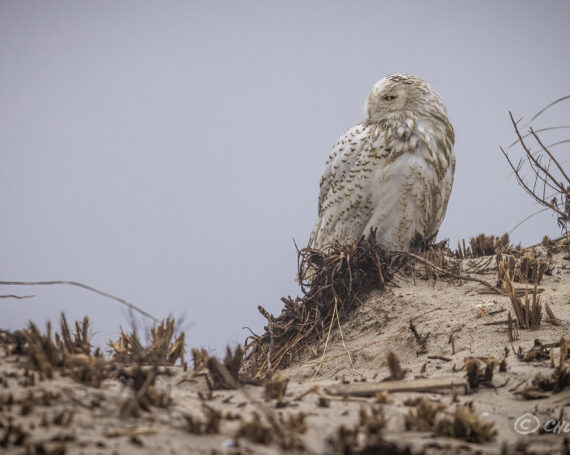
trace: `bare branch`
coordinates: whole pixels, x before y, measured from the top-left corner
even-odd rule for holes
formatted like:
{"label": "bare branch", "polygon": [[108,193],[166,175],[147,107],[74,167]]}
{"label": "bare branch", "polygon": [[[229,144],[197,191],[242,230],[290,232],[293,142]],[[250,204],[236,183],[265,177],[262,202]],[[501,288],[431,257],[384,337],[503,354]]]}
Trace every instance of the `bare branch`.
{"label": "bare branch", "polygon": [[36,296],[34,295],[26,295],[22,296],[11,294],[7,295],[0,295],[0,298],[8,298],[19,299],[23,299],[32,298]]}
{"label": "bare branch", "polygon": [[549,208],[557,213],[561,216],[566,217],[566,215],[555,206],[551,203],[541,198],[534,193],[527,185],[523,179],[520,174],[520,165],[515,168],[510,159],[508,155],[501,146],[500,149],[506,158],[515,175],[520,186],[532,197],[539,203]]}
{"label": "bare branch", "polygon": [[541,147],[548,155],[553,162],[555,163],[559,170],[566,180],[569,185],[570,183],[570,179],[558,162],[556,159],[549,150],[542,142],[539,137],[536,133],[531,126],[530,131],[530,132]]}
{"label": "bare branch", "polygon": [[[570,179],[562,165],[567,161],[560,163],[551,151],[552,146],[568,142],[569,140],[562,141],[546,146],[537,133],[545,130],[567,128],[566,126],[560,127],[544,128],[540,130],[529,129],[529,133],[523,136],[520,131],[519,124],[520,120],[516,121],[513,115],[509,110],[509,115],[518,140],[512,144],[519,143],[524,153],[522,157],[516,166],[502,147],[500,149],[514,173],[518,184],[538,203],[551,210],[558,215],[557,222],[561,228],[567,228],[570,216]],[[528,144],[523,140],[530,135],[535,139],[540,147],[538,151],[532,152]],[[534,184],[529,184],[524,174],[524,166],[527,162],[530,167],[529,171],[534,174]],[[531,119],[531,122],[547,109],[553,105],[563,100],[570,99],[570,95],[561,98],[550,104]],[[554,190],[554,194],[547,196],[547,188]],[[531,215],[515,226],[514,230],[523,222],[532,217]]]}
{"label": "bare branch", "polygon": [[[565,129],[570,129],[570,125],[563,125],[565,126],[561,126],[542,128],[534,131],[537,133],[554,130]],[[518,139],[513,142],[506,148],[510,149],[515,145],[519,143]],[[530,132],[522,136],[523,140],[524,139],[532,134]],[[549,148],[554,145],[556,145],[559,143],[554,143],[556,144],[551,144],[548,146]],[[563,142],[570,142],[570,140],[563,140],[565,141],[560,141]]]}
{"label": "bare branch", "polygon": [[21,285],[25,286],[38,285],[70,285],[79,287],[111,299],[116,301],[124,305],[157,323],[160,322],[159,320],[145,311],[131,303],[130,303],[123,299],[90,286],[79,282],[71,281],[63,281],[59,280],[57,281],[40,281],[34,282],[12,281],[0,281],[0,285]]}
{"label": "bare branch", "polygon": [[[524,142],[522,138],[516,122],[511,112],[509,114],[517,135],[522,146],[526,153],[530,163],[534,163],[536,167],[537,167],[549,178],[552,183],[560,188],[564,189],[557,181],[540,162],[540,159],[535,157],[531,152],[527,145]],[[550,152],[546,152],[551,156]]]}
{"label": "bare branch", "polygon": [[526,217],[518,223],[509,231],[509,235],[513,233],[512,232],[529,219],[549,209],[549,207],[544,207],[546,208],[543,208]]}

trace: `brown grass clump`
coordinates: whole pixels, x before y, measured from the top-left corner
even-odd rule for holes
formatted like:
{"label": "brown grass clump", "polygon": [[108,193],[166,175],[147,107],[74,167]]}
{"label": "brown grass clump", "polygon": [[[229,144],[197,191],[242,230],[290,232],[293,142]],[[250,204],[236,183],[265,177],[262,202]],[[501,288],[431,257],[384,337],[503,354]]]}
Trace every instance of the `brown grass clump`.
{"label": "brown grass clump", "polygon": [[390,372],[390,376],[385,380],[401,380],[405,377],[409,370],[402,368],[400,360],[394,352],[390,350],[386,350],[386,359]]}
{"label": "brown grass clump", "polygon": [[235,434],[235,440],[243,436],[250,441],[259,444],[268,445],[275,441],[282,449],[289,450],[295,450],[302,451],[304,447],[298,436],[307,431],[307,425],[305,421],[306,413],[300,412],[296,415],[289,415],[286,419],[281,415],[279,426],[285,433],[280,435],[276,431],[275,422],[267,424],[262,420],[257,412],[253,412],[250,420],[246,420],[240,419],[240,424]]}
{"label": "brown grass clump", "polygon": [[464,367],[467,373],[467,378],[470,389],[476,389],[480,386],[494,387],[492,381],[495,368],[500,362],[498,358],[490,357],[480,359],[472,357],[466,358]]}
{"label": "brown grass clump", "polygon": [[303,352],[317,352],[319,345],[325,341],[332,326],[342,322],[358,305],[360,297],[374,289],[382,289],[392,276],[389,267],[385,261],[385,252],[376,242],[375,232],[371,231],[368,237],[364,237],[355,245],[332,244],[327,252],[306,248],[298,251],[299,277],[303,296],[295,299],[283,298],[285,307],[279,317],[274,317],[260,307],[260,311],[267,319],[266,333],[261,336],[250,336],[246,341],[246,369],[254,376],[263,377],[269,369],[281,369],[286,367]]}
{"label": "brown grass clump", "polygon": [[359,427],[365,434],[369,436],[375,434],[379,434],[383,430],[386,425],[386,419],[384,415],[383,408],[380,406],[371,408],[370,414],[363,408],[360,409],[359,414]]}
{"label": "brown grass clump", "polygon": [[266,376],[265,383],[265,400],[277,399],[279,403],[282,402],[290,379],[284,377],[277,372],[271,372]]}
{"label": "brown grass clump", "polygon": [[497,430],[494,427],[494,423],[481,420],[479,416],[473,409],[471,405],[459,406],[452,415],[451,418],[445,418],[438,422],[435,430],[439,435],[452,437],[480,444],[493,440],[497,434]]}
{"label": "brown grass clump", "polygon": [[240,345],[238,345],[233,352],[229,347],[227,347],[226,354],[222,365],[215,357],[208,357],[206,360],[206,365],[213,390],[235,389],[237,385],[248,382],[248,376],[240,374],[244,352]]}
{"label": "brown grass clump", "polygon": [[171,400],[167,393],[158,389],[154,386],[156,378],[159,373],[156,366],[152,367],[144,367],[139,365],[123,368],[119,371],[118,378],[122,380],[132,388],[133,397],[125,401],[121,407],[121,415],[126,416],[138,417],[141,411],[149,412],[154,407],[166,408],[170,405]]}
{"label": "brown grass clump", "polygon": [[230,390],[238,388],[243,384],[247,384],[260,385],[259,380],[253,379],[247,374],[241,373],[244,354],[243,348],[238,344],[233,351],[229,346],[226,349],[226,354],[222,362],[215,357],[210,355],[207,350],[193,348],[191,351],[194,367],[194,375],[198,374],[202,369],[207,371],[199,374],[205,375],[210,392],[214,390]]}
{"label": "brown grass clump", "polygon": [[469,242],[469,246],[467,246],[465,240],[463,238],[462,243],[458,242],[458,247],[455,252],[455,256],[462,259],[467,258],[476,258],[484,256],[494,255],[498,253],[511,253],[515,251],[515,248],[511,245],[508,233],[505,233],[500,237],[492,235],[479,234],[478,236],[470,238]]}
{"label": "brown grass clump", "polygon": [[539,339],[535,339],[533,347],[525,353],[521,353],[519,359],[525,362],[538,361],[547,360],[551,358],[551,350],[547,346],[543,345]]}
{"label": "brown grass clump", "polygon": [[193,363],[193,367],[195,371],[197,371],[205,367],[210,356],[207,350],[203,348],[199,349],[195,348],[191,348],[191,354]]}
{"label": "brown grass clump", "polygon": [[545,273],[549,268],[549,263],[534,257],[530,254],[526,254],[518,259],[512,255],[504,255],[500,253],[496,256],[498,279],[498,287],[505,280],[510,277],[514,282],[540,284]]}
{"label": "brown grass clump", "polygon": [[206,417],[206,420],[204,421],[191,415],[183,415],[187,425],[187,429],[189,433],[201,435],[206,434],[218,434],[220,431],[220,423],[223,417],[220,411],[204,403],[203,402],[202,407]]}
{"label": "brown grass clump", "polygon": [[503,280],[503,285],[509,297],[520,328],[527,329],[535,329],[540,326],[542,318],[542,306],[540,302],[540,298],[536,281],[532,292],[532,301],[529,295],[528,288],[525,293],[525,302],[523,304],[515,289],[513,280],[507,275],[507,278]]}
{"label": "brown grass clump", "polygon": [[359,421],[353,428],[346,428],[343,424],[338,428],[336,434],[329,439],[330,453],[337,455],[369,455],[373,454],[378,455],[412,455],[410,449],[406,447],[398,447],[398,445],[385,440],[382,433],[386,423],[382,407],[376,407],[371,409],[369,415],[365,409],[361,408],[359,415]]}
{"label": "brown grass clump", "polygon": [[175,337],[175,321],[171,318],[167,318],[151,329],[150,344],[146,347],[143,346],[135,330],[130,333],[125,333],[122,328],[119,339],[115,342],[109,341],[109,345],[113,351],[113,359],[123,363],[136,363],[158,365],[174,365],[178,359],[183,364],[186,350],[185,347],[185,336],[184,331]]}
{"label": "brown grass clump", "polygon": [[562,337],[560,344],[560,351],[559,362],[550,376],[545,376],[540,373],[539,372],[533,380],[533,386],[542,391],[551,391],[554,393],[558,393],[570,385],[570,368],[566,368],[565,363],[568,356],[568,343],[566,339]]}
{"label": "brown grass clump", "polygon": [[244,437],[250,441],[258,444],[269,445],[273,440],[273,432],[270,426],[263,424],[258,414],[254,412],[250,421],[242,421],[235,435],[236,438]]}
{"label": "brown grass clump", "polygon": [[430,431],[442,436],[452,437],[480,444],[493,440],[497,433],[493,423],[482,421],[478,415],[473,409],[471,404],[459,406],[452,412],[445,411],[444,406],[431,402],[423,397],[416,406],[408,411],[405,422],[407,430]]}
{"label": "brown grass clump", "polygon": [[296,415],[290,415],[286,418],[281,417],[281,423],[288,432],[293,435],[302,434],[306,432],[308,427],[305,421],[307,414],[303,412],[300,412]]}
{"label": "brown grass clump", "polygon": [[83,321],[75,323],[75,330],[72,334],[64,314],[60,315],[60,332],[52,336],[51,323],[47,324],[46,334],[44,336],[35,324],[30,322],[28,329],[13,333],[13,339],[16,343],[14,349],[19,351],[27,357],[29,366],[40,373],[40,377],[52,378],[54,369],[62,369],[63,373],[83,383],[97,387],[106,376],[107,372],[106,363],[101,353],[97,350],[93,353],[91,352],[90,337],[90,325],[89,320],[86,316]]}

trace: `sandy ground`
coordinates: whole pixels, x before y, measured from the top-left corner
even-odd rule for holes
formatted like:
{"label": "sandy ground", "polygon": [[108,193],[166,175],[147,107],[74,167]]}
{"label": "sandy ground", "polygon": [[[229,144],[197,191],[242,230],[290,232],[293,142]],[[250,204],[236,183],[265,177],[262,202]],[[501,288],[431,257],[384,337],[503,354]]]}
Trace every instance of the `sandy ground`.
{"label": "sandy ground", "polygon": [[[235,435],[239,428],[257,413],[266,429],[268,413],[280,422],[303,414],[306,430],[298,436],[304,448],[297,452],[323,454],[334,453],[329,440],[336,435],[341,425],[350,428],[358,423],[361,410],[369,412],[382,406],[387,422],[382,434],[386,440],[417,453],[565,453],[565,439],[570,439],[570,386],[559,393],[546,392],[544,398],[527,400],[517,393],[530,386],[538,372],[548,376],[554,372],[548,359],[524,362],[513,353],[520,348],[526,353],[538,338],[543,344],[558,343],[563,335],[570,339],[570,262],[560,252],[553,257],[554,271],[541,282],[541,302],[549,304],[562,325],[556,326],[544,321],[538,330],[519,330],[519,340],[509,343],[505,325],[491,325],[487,323],[505,319],[511,304],[507,296],[480,294],[481,284],[454,280],[422,281],[399,277],[387,291],[372,293],[343,328],[343,337],[333,329],[324,357],[322,348],[281,373],[290,380],[281,405],[275,400],[264,400],[264,387],[248,385],[241,390],[217,390],[210,394],[204,376],[178,366],[161,367],[156,386],[170,396],[172,403],[167,408],[152,407],[151,412],[142,411],[138,417],[121,414],[122,405],[133,398],[133,389],[117,378],[105,379],[99,388],[84,385],[56,372],[53,380],[41,379],[39,373],[26,370],[24,356],[10,353],[11,346],[5,345],[0,350],[0,453],[119,453],[194,453],[198,454],[235,453],[251,454],[294,453],[295,449],[283,449],[274,443],[263,445]],[[409,370],[406,379],[451,377],[465,380],[464,362],[467,357],[494,357],[502,361],[507,350],[506,372],[495,371],[491,384],[467,392],[460,387],[455,398],[450,389],[427,393],[411,392],[392,393],[381,406],[372,398],[343,398],[326,394],[326,387],[333,384],[378,382],[390,375],[385,353],[389,348],[399,357],[402,367]],[[432,432],[406,431],[405,417],[411,409],[410,398],[425,397],[450,411],[470,401],[483,422],[492,422],[497,432],[494,440],[481,444],[470,443],[456,438],[436,436]],[[535,432],[525,436],[515,431],[515,421],[529,412],[542,426],[552,419],[567,424],[558,432]],[[205,406],[221,412],[218,434],[191,434],[189,420],[205,422],[209,411]],[[429,335],[423,353],[410,328],[411,320],[421,336]],[[476,276],[491,282],[496,280],[495,261],[490,261],[487,272]],[[535,254],[545,256],[545,250],[538,246]],[[554,356],[558,359],[559,348],[553,347]],[[455,351],[449,340],[453,332]]]}

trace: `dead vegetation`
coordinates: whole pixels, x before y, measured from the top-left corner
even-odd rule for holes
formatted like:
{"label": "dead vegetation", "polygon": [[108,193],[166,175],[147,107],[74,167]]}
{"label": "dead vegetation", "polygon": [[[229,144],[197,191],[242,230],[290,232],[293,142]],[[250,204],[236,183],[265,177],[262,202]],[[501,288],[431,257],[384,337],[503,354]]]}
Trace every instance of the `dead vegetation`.
{"label": "dead vegetation", "polygon": [[370,414],[362,407],[359,412],[359,422],[351,428],[341,425],[333,436],[329,440],[330,453],[337,455],[364,455],[368,454],[391,455],[411,455],[411,450],[406,447],[402,448],[395,444],[384,439],[382,432],[386,424],[386,419],[384,415],[384,409],[380,406],[370,408]]}
{"label": "dead vegetation", "polygon": [[498,287],[505,279],[510,279],[515,282],[523,283],[540,284],[544,275],[551,267],[548,262],[534,257],[528,253],[520,257],[512,255],[504,255],[500,253],[496,255]]}
{"label": "dead vegetation", "polygon": [[[570,368],[566,368],[566,360],[568,357],[569,352],[568,345],[568,341],[563,337],[560,342],[560,348],[558,365],[556,365],[552,374],[548,378],[540,374],[540,373],[534,378],[533,383],[538,389],[545,391],[551,391],[554,393],[558,393],[570,385]],[[554,356],[551,354],[552,363],[554,363]]]}
{"label": "dead vegetation", "polygon": [[109,341],[108,345],[112,349],[113,355],[113,359],[121,363],[137,363],[155,365],[174,365],[178,359],[184,365],[185,349],[185,334],[182,332],[175,336],[175,321],[171,318],[167,318],[156,325],[152,327],[150,333],[150,343],[145,348],[139,338],[135,328],[129,333],[125,333],[122,328],[118,341]]}
{"label": "dead vegetation", "polygon": [[494,387],[492,380],[495,368],[500,363],[499,359],[491,357],[478,358],[470,357],[466,357],[464,368],[467,374],[467,378],[470,389],[476,389],[481,386]]}
{"label": "dead vegetation", "polygon": [[390,376],[385,380],[401,380],[405,377],[409,370],[402,368],[400,360],[394,352],[389,349],[386,353],[386,359],[390,372]]}
{"label": "dead vegetation", "polygon": [[168,374],[164,371],[159,371],[156,366],[150,367],[144,367],[138,363],[138,365],[129,367],[121,367],[116,376],[132,389],[132,397],[124,401],[121,405],[120,411],[122,416],[139,417],[142,411],[150,412],[153,407],[166,408],[171,404],[171,400],[169,396],[166,392],[155,387],[155,382],[158,374]]}
{"label": "dead vegetation", "polygon": [[289,450],[303,450],[303,445],[298,436],[306,432],[308,426],[305,422],[306,414],[302,413],[295,415],[291,415],[286,418],[281,417],[279,424],[282,429],[286,432],[286,437],[280,437],[274,432],[275,428],[273,424],[266,425],[258,413],[254,412],[249,420],[241,419],[240,424],[235,434],[235,439],[244,438],[254,443],[266,445],[276,442],[282,449]]}
{"label": "dead vegetation", "polygon": [[[557,217],[558,226],[567,233],[570,216],[570,177],[551,150],[555,146],[569,141],[565,140],[547,146],[537,132],[558,129],[556,128],[549,128],[537,130],[528,125],[537,118],[543,112],[553,105],[569,97],[564,97],[555,101],[542,110],[524,127],[529,126],[528,134],[521,133],[520,121],[516,121],[513,114],[509,112],[510,117],[517,139],[511,146],[518,144],[522,150],[522,155],[517,164],[515,165],[505,150],[500,148],[508,163],[515,175],[518,183],[525,192],[541,205],[554,213]],[[532,150],[529,138],[534,141],[536,150]]]}
{"label": "dead vegetation", "polygon": [[[242,347],[239,345],[233,350],[229,347],[226,348],[226,353],[223,362],[212,356],[204,349],[197,349],[193,348],[191,351],[194,367],[194,375],[199,374],[205,374],[208,386],[210,391],[217,390],[230,390],[235,389],[244,384],[252,384],[259,385],[259,382],[254,380],[247,374],[241,373],[244,354]],[[201,373],[204,369],[207,373]]]}
{"label": "dead vegetation", "polygon": [[520,355],[521,360],[528,362],[533,361],[541,361],[549,359],[553,370],[551,374],[547,375],[540,372],[536,374],[532,380],[532,384],[521,391],[515,392],[528,400],[547,398],[549,395],[545,392],[559,393],[567,387],[570,387],[570,368],[566,368],[566,360],[570,357],[570,353],[568,347],[568,342],[563,336],[559,343],[555,344],[560,347],[558,361],[556,362],[554,354],[553,346],[547,346],[542,344],[539,340],[535,340],[534,346],[525,354]]}
{"label": "dead vegetation", "polygon": [[474,411],[472,403],[457,406],[454,411],[447,411],[443,405],[431,402],[425,398],[422,398],[417,405],[410,409],[406,417],[406,428],[409,430],[414,430],[434,433],[443,436],[452,437],[480,444],[493,440],[497,433],[492,422],[486,422]]}
{"label": "dead vegetation", "polygon": [[283,402],[289,379],[282,376],[279,372],[275,372],[271,371],[266,377],[265,384],[265,399],[268,400],[276,399],[279,402]]}
{"label": "dead vegetation", "polygon": [[[252,335],[246,339],[245,348],[244,370],[255,377],[263,377],[270,370],[285,368],[303,355],[324,358],[333,327],[343,339],[342,324],[372,289],[384,289],[395,274],[404,274],[414,279],[436,280],[446,277],[452,279],[478,282],[485,286],[485,292],[511,295],[518,326],[510,328],[509,332],[514,340],[518,329],[539,327],[542,312],[538,294],[542,289],[535,288],[531,295],[533,300],[528,306],[520,301],[520,296],[528,297],[523,289],[513,287],[512,281],[538,284],[551,267],[546,261],[526,255],[521,247],[512,247],[507,233],[500,237],[481,235],[470,239],[469,247],[463,242],[455,253],[451,253],[445,242],[430,246],[423,252],[386,252],[376,243],[375,232],[372,231],[355,245],[344,246],[333,244],[324,252],[308,248],[298,251],[298,270],[303,297],[283,298],[284,308],[277,318],[259,306],[259,311],[268,320],[264,335]],[[495,254],[497,263],[498,285],[494,284],[472,275],[488,270]],[[414,334],[419,346],[418,354],[428,352],[426,347],[429,334],[421,335],[411,322],[410,329]],[[462,271],[462,260],[479,258],[484,255],[490,259],[481,266],[472,266],[473,270]]]}
{"label": "dead vegetation", "polygon": [[524,297],[524,304],[517,294],[514,287],[513,281],[508,277],[503,281],[503,285],[506,290],[516,317],[517,328],[530,329],[536,329],[540,326],[542,318],[542,305],[541,305],[536,282],[530,296],[527,288]]}
{"label": "dead vegetation", "polygon": [[[42,334],[35,324],[31,323],[27,329],[11,333],[3,332],[3,344],[11,346],[12,353],[24,355],[29,369],[38,372],[40,379],[52,379],[56,370],[62,374],[89,386],[99,387],[102,381],[109,378],[119,378],[132,387],[134,399],[122,404],[122,412],[128,415],[138,415],[140,410],[149,411],[151,406],[165,407],[170,403],[166,394],[155,389],[154,384],[157,375],[167,373],[158,369],[159,365],[172,365],[179,359],[183,361],[185,349],[183,333],[174,338],[174,321],[168,318],[152,329],[150,344],[145,347],[139,340],[135,331],[129,334],[122,332],[118,342],[108,342],[113,349],[112,359],[106,359],[98,349],[92,352],[90,341],[90,324],[87,316],[80,322],[74,322],[74,333],[70,329],[63,312],[60,317],[60,331],[52,335],[51,324],[47,324],[46,334]],[[33,383],[35,379],[34,373],[27,373],[28,382]]]}
{"label": "dead vegetation", "polygon": [[220,423],[223,417],[220,411],[202,402],[202,408],[206,417],[205,420],[199,418],[188,414],[183,415],[184,419],[186,420],[188,432],[198,435],[209,434],[218,434],[220,431]]}
{"label": "dead vegetation", "polygon": [[97,387],[106,376],[107,372],[105,359],[98,349],[92,353],[90,342],[90,325],[87,317],[74,325],[75,330],[72,334],[64,314],[60,315],[60,332],[52,334],[51,324],[47,324],[46,334],[42,334],[36,325],[31,321],[27,329],[10,333],[8,341],[13,346],[12,352],[26,355],[28,366],[39,373],[41,379],[46,378],[51,379],[56,369],[60,370],[65,374],[80,382]]}
{"label": "dead vegetation", "polygon": [[242,421],[235,435],[236,439],[243,437],[250,441],[258,444],[267,445],[273,442],[273,433],[271,427],[263,423],[260,417],[257,413],[253,413],[252,419]]}
{"label": "dead vegetation", "polygon": [[260,307],[260,311],[267,319],[266,333],[261,336],[250,336],[246,341],[246,369],[254,376],[263,377],[269,369],[280,369],[286,367],[303,353],[316,353],[327,340],[333,326],[340,325],[357,306],[364,295],[373,289],[382,289],[391,278],[392,274],[385,258],[385,252],[376,242],[374,231],[356,245],[342,246],[337,244],[331,245],[329,253],[307,248],[298,251],[299,267],[299,276],[303,296],[295,299],[282,298],[285,306],[280,316],[274,317]]}
{"label": "dead vegetation", "polygon": [[499,254],[506,254],[513,253],[517,250],[520,250],[520,246],[516,248],[511,245],[508,233],[506,233],[501,236],[487,235],[482,233],[475,237],[471,237],[467,245],[464,238],[461,242],[458,241],[457,249],[454,254],[456,258],[465,259],[470,259]]}

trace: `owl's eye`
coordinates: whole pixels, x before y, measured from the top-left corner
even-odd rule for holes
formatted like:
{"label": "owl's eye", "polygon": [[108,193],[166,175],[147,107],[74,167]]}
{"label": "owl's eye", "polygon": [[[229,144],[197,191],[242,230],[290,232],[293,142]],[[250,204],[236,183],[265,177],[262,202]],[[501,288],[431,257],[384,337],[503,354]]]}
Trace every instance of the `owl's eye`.
{"label": "owl's eye", "polygon": [[383,98],[387,101],[391,101],[395,99],[396,97],[397,96],[388,95]]}

